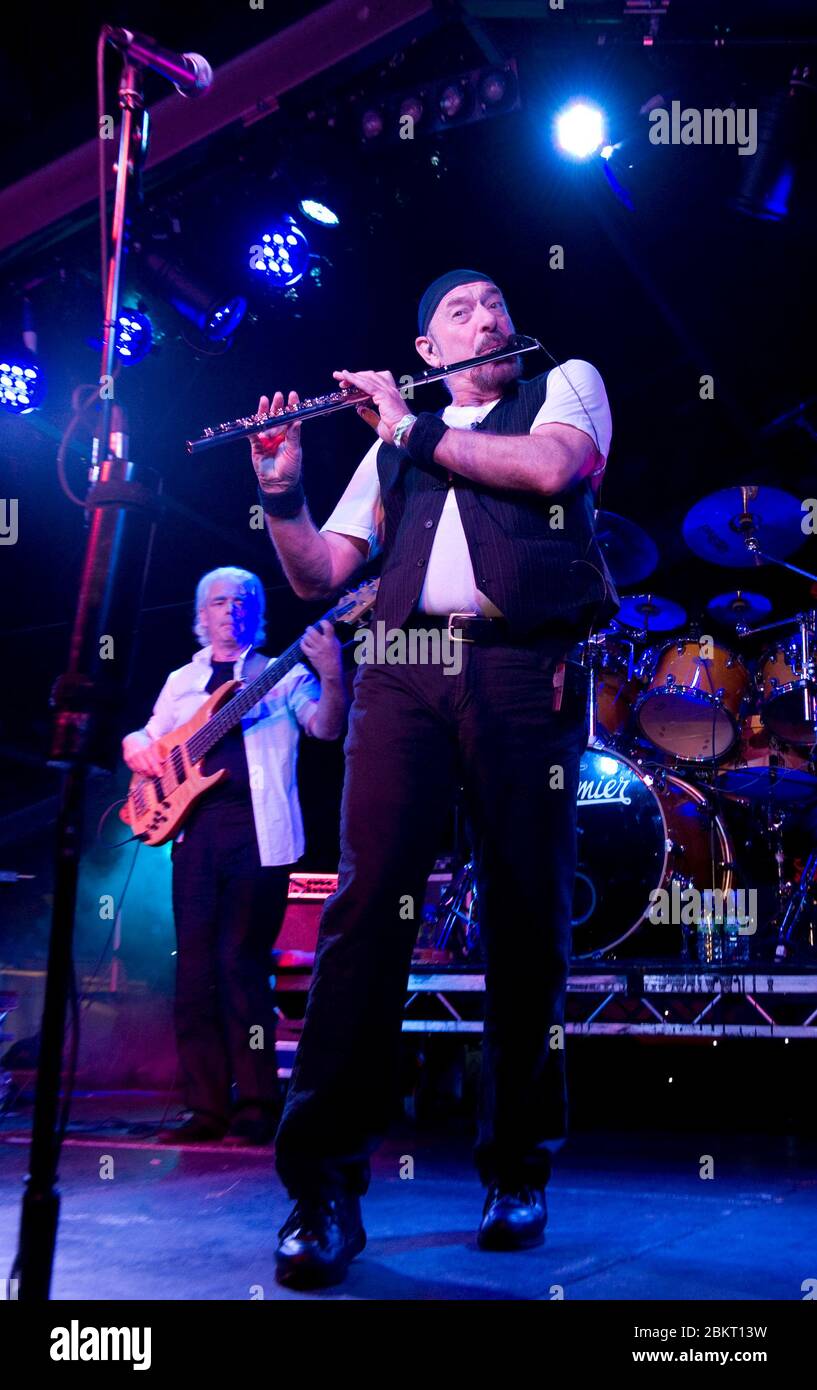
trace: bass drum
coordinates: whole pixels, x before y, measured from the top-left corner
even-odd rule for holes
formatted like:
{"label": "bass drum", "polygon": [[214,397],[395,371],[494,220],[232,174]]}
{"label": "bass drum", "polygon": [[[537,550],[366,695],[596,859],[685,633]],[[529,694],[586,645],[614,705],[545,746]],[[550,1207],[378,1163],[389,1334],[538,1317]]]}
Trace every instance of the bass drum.
{"label": "bass drum", "polygon": [[733,887],[732,844],[721,818],[711,816],[703,793],[680,778],[660,769],[653,777],[617,751],[590,748],[582,757],[578,795],[578,856],[573,912],[573,957],[602,957],[627,942],[638,932],[638,953],[648,957],[679,953],[682,942],[681,928],[646,923],[653,890],[670,890],[674,878],[682,888],[719,889],[726,893]]}

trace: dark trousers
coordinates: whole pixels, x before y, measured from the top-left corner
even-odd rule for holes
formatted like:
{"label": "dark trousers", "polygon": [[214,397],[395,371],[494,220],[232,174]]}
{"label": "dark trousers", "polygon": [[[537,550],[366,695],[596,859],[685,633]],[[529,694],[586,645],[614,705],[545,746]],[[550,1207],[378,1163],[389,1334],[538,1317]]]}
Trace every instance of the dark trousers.
{"label": "dark trousers", "polygon": [[576,855],[576,800],[579,763],[586,741],[587,684],[584,670],[569,664],[561,710],[552,710],[553,657],[545,646],[488,648],[464,644],[462,672],[446,675],[444,665],[360,666],[347,738],[338,889],[324,907],[304,1028],[276,1144],[278,1171],[293,1198],[344,1187],[363,1194],[370,1179],[369,1157],[392,1119],[407,978],[425,890],[457,784],[462,783],[476,844],[480,929],[486,961],[486,1005],[479,1135],[475,1155],[480,1178],[545,1184],[550,1174],[550,1149],[566,1132],[566,1093],[562,1024],[570,948],[572,894]]}
{"label": "dark trousers", "polygon": [[177,967],[175,1013],[176,1040],[186,1106],[196,1114],[227,1123],[231,1113],[231,1082],[237,1082],[239,1110],[260,1115],[280,1110],[280,1090],[275,1061],[276,1021],[269,981],[271,970],[270,952],[285,914],[290,866],[261,867],[251,808],[228,804],[202,812],[173,848],[173,903],[177,940]]}

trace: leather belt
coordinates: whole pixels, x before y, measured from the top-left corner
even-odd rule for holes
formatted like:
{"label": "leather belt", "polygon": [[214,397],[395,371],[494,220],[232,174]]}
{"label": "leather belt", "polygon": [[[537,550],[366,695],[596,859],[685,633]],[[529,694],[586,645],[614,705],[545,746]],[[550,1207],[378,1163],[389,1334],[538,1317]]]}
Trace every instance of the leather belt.
{"label": "leather belt", "polygon": [[577,645],[574,637],[559,638],[554,632],[525,638],[514,633],[507,619],[500,617],[489,617],[457,612],[446,615],[425,614],[416,610],[405,623],[404,627],[441,629],[447,632],[451,641],[460,641],[482,646],[507,645],[522,647],[539,647],[560,655],[565,660],[576,662],[581,660],[581,650]]}

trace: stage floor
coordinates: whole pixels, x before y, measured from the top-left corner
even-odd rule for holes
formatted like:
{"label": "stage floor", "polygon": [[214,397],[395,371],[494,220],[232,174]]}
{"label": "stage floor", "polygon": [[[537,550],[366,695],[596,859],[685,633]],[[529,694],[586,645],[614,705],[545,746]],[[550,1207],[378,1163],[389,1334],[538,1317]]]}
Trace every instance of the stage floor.
{"label": "stage floor", "polygon": [[[483,1197],[470,1164],[470,1140],[461,1127],[419,1131],[406,1120],[375,1158],[372,1187],[363,1208],[370,1243],[342,1286],[318,1295],[282,1291],[273,1279],[273,1252],[278,1227],[289,1209],[288,1199],[275,1175],[272,1150],[166,1149],[134,1137],[125,1125],[160,1121],[165,1098],[136,1092],[77,1097],[72,1110],[72,1131],[61,1160],[62,1211],[53,1294],[56,1299],[228,1300],[314,1298],[365,1300],[551,1300],[803,1300],[802,1282],[817,1277],[817,1142],[783,1136],[583,1132],[573,1136],[557,1158],[549,1195],[550,1221],[544,1248],[513,1254],[481,1253],[474,1240]],[[0,1122],[0,1277],[8,1276],[16,1244],[21,1183],[26,1168],[28,1111]],[[703,1154],[714,1159],[714,1178],[699,1177]],[[413,1179],[398,1176],[406,1155],[414,1159]],[[113,1178],[101,1178],[100,1171],[113,1160]]]}

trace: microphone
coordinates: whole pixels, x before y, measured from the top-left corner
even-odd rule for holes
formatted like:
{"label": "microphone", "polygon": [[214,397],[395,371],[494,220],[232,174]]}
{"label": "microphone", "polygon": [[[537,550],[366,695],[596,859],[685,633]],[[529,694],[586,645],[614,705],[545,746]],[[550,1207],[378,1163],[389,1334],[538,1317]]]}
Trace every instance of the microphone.
{"label": "microphone", "polygon": [[202,55],[195,53],[178,54],[161,46],[152,38],[123,28],[111,27],[108,32],[108,41],[128,58],[129,62],[149,68],[171,81],[181,95],[195,97],[207,90],[212,85],[213,77],[211,66]]}

